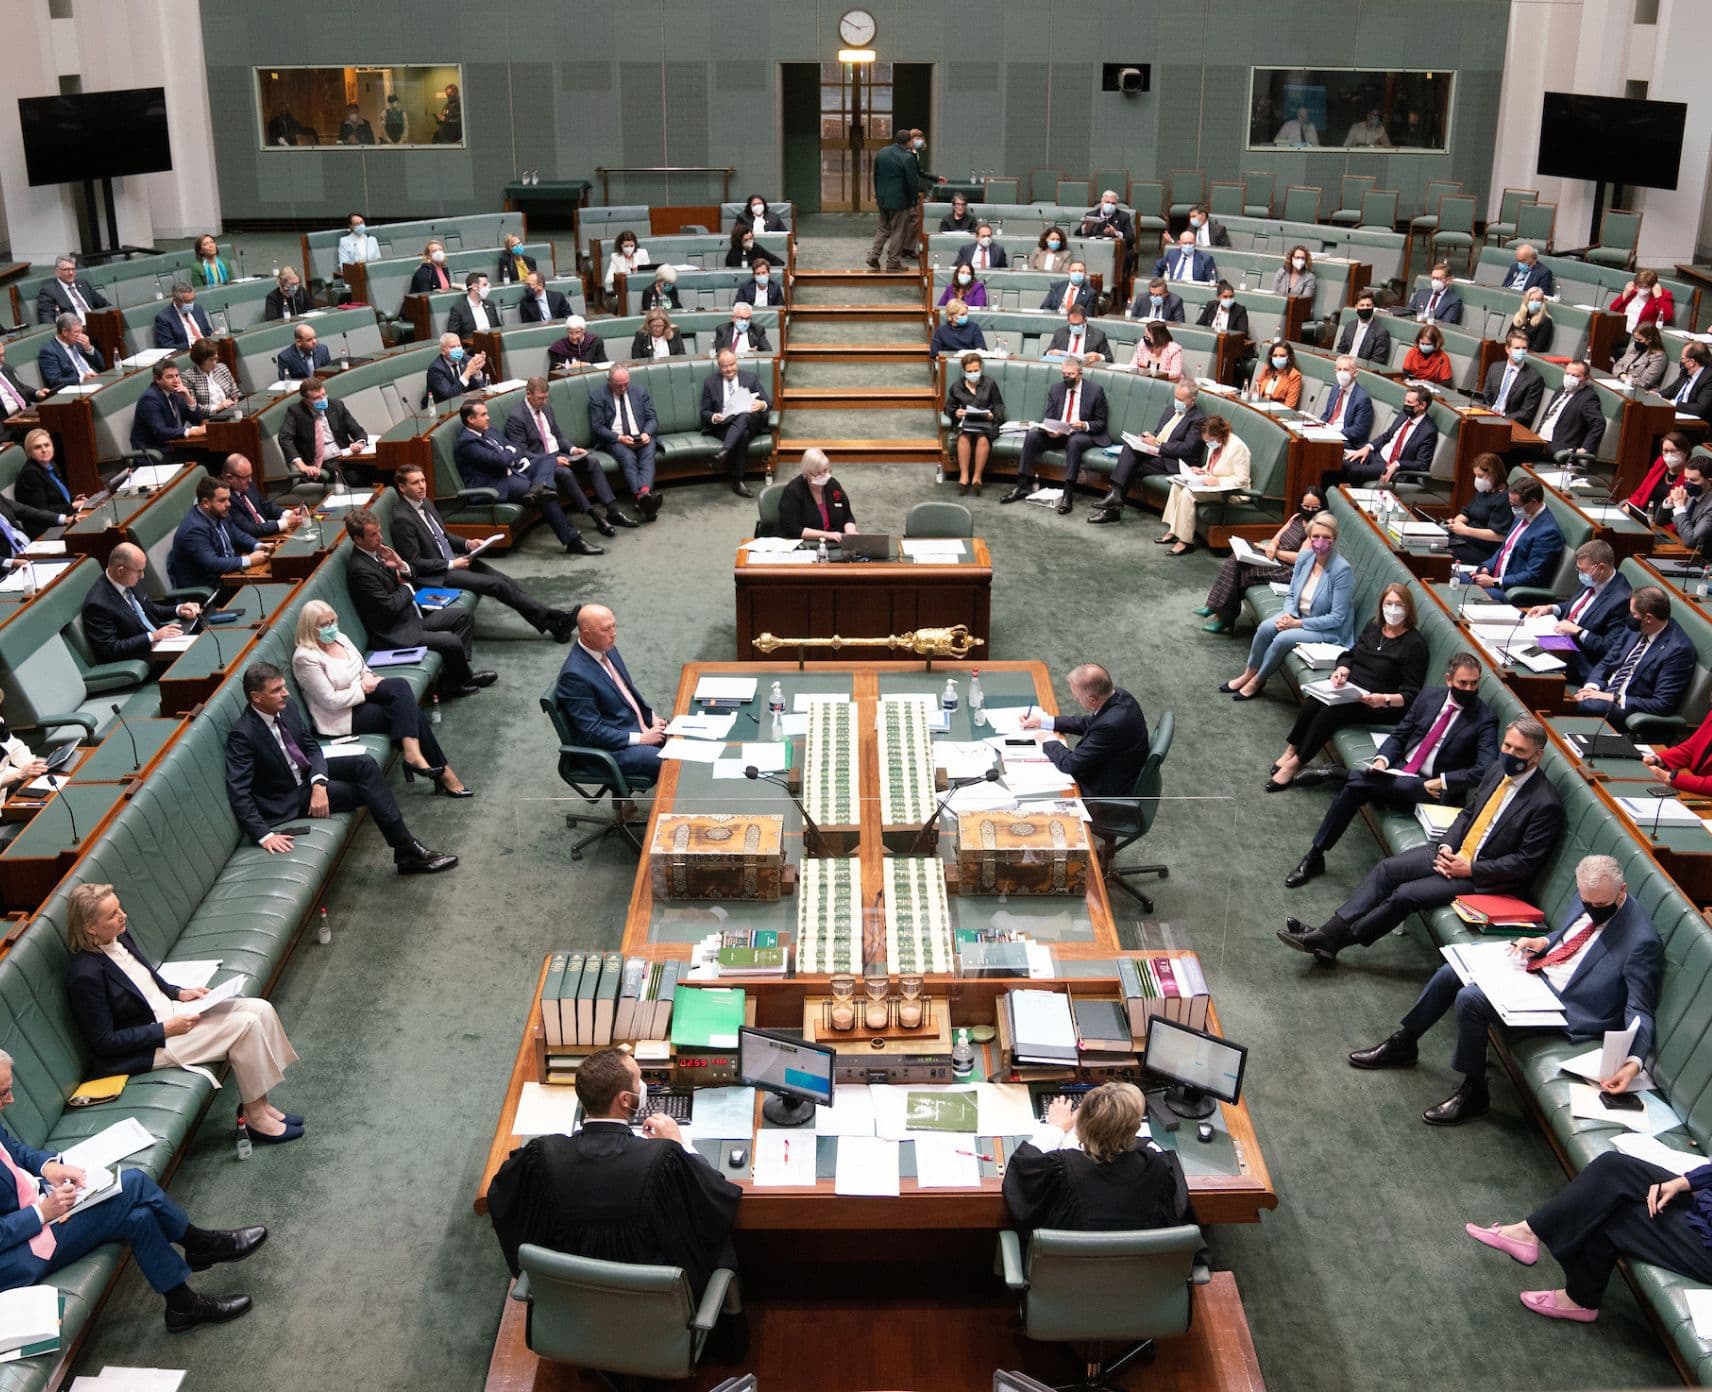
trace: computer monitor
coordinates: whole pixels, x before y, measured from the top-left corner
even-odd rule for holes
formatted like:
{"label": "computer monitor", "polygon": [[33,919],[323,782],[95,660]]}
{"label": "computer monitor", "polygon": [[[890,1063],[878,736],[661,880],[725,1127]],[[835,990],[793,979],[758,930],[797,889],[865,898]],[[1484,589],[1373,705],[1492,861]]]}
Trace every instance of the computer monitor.
{"label": "computer monitor", "polygon": [[802,1126],[814,1117],[814,1107],[833,1105],[836,1049],[808,1043],[802,1039],[743,1026],[739,1031],[738,1068],[739,1082],[772,1093],[763,1107],[763,1116],[777,1126]]}
{"label": "computer monitor", "polygon": [[1234,1105],[1240,1097],[1247,1052],[1246,1047],[1155,1015],[1149,1020],[1144,1059],[1147,1071],[1169,1082],[1165,1103],[1179,1115],[1196,1120],[1212,1115],[1218,1099]]}

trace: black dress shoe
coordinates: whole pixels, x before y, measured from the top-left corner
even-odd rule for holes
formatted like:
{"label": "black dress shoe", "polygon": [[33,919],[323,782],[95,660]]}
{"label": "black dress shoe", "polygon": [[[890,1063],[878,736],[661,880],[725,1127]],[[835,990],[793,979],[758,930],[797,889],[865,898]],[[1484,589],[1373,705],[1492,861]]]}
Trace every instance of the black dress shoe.
{"label": "black dress shoe", "polygon": [[1324,873],[1325,865],[1323,853],[1316,849],[1311,848],[1302,858],[1294,870],[1287,875],[1284,881],[1286,887],[1292,889],[1297,888]]}
{"label": "black dress shoe", "polygon": [[1114,488],[1109,490],[1099,501],[1099,506],[1121,509],[1124,503],[1124,496],[1122,492]]}
{"label": "black dress shoe", "polygon": [[257,1225],[225,1230],[208,1230],[199,1242],[186,1242],[183,1247],[186,1261],[193,1272],[204,1271],[216,1264],[241,1261],[251,1255],[267,1241],[268,1231],[265,1226]]}
{"label": "black dress shoe", "polygon": [[1292,782],[1278,783],[1273,777],[1269,777],[1263,781],[1263,793],[1274,793],[1287,790],[1293,786]]}
{"label": "black dress shoe", "polygon": [[1295,776],[1293,782],[1300,787],[1312,787],[1336,781],[1344,781],[1347,777],[1347,770],[1328,766],[1317,766],[1299,771]]}
{"label": "black dress shoe", "polygon": [[1056,511],[1060,516],[1069,514],[1073,507],[1073,501],[1067,489],[1056,505]]}
{"label": "black dress shoe", "polygon": [[395,867],[398,874],[403,875],[434,874],[454,868],[459,862],[457,856],[430,850],[418,842],[413,845],[412,851],[403,858],[395,859]]}
{"label": "black dress shoe", "polygon": [[232,1320],[248,1312],[251,1307],[251,1298],[245,1294],[225,1296],[206,1296],[192,1292],[191,1302],[186,1308],[175,1310],[169,1306],[165,1312],[165,1326],[168,1332],[184,1332],[204,1323],[216,1323]]}
{"label": "black dress shoe", "polygon": [[610,538],[616,536],[616,530],[612,523],[595,513],[592,518],[596,532],[604,537]]}
{"label": "black dress shoe", "polygon": [[470,682],[481,689],[492,685],[497,681],[497,671],[483,669],[471,672]]}
{"label": "black dress shoe", "polygon": [[1484,1081],[1466,1079],[1450,1097],[1423,1112],[1422,1117],[1427,1124],[1435,1126],[1453,1126],[1486,1115],[1490,1109],[1489,1091]]}
{"label": "black dress shoe", "polygon": [[731,485],[732,492],[739,497],[750,498],[754,496],[752,492],[741,479],[733,481]]}
{"label": "black dress shoe", "polygon": [[[637,520],[615,505],[608,505],[605,510],[605,520],[610,524],[616,527],[634,529],[640,525]],[[611,533],[602,533],[608,535]]]}
{"label": "black dress shoe", "polygon": [[1007,504],[1027,498],[1033,490],[1029,484],[1023,482],[1019,482],[1000,498],[1001,504]]}
{"label": "black dress shoe", "polygon": [[1379,1044],[1370,1048],[1352,1052],[1348,1057],[1351,1066],[1362,1070],[1375,1070],[1412,1067],[1418,1062],[1418,1045],[1414,1038],[1398,1030]]}
{"label": "black dress shoe", "polygon": [[1292,916],[1286,918],[1285,931],[1293,936],[1299,937],[1316,930],[1311,926]]}
{"label": "black dress shoe", "polygon": [[1276,936],[1280,942],[1296,951],[1312,956],[1319,966],[1335,966],[1336,954],[1341,947],[1317,929],[1309,929],[1304,932],[1293,932],[1287,929],[1277,931]]}
{"label": "black dress shoe", "polygon": [[1117,507],[1103,506],[1098,506],[1091,512],[1086,520],[1090,525],[1098,525],[1115,524],[1121,522],[1121,509]]}
{"label": "black dress shoe", "polygon": [[565,549],[568,555],[598,556],[606,553],[604,548],[589,542],[583,537],[579,535],[566,543]]}
{"label": "black dress shoe", "polygon": [[577,633],[577,624],[575,619],[566,614],[556,614],[549,617],[545,631],[556,643],[565,643],[571,641]]}
{"label": "black dress shoe", "polygon": [[650,490],[637,498],[636,502],[645,522],[652,522],[661,508],[661,500],[658,494]]}
{"label": "black dress shoe", "polygon": [[729,459],[727,452],[722,449],[717,451],[709,458],[708,465],[710,471],[721,471],[727,466]]}
{"label": "black dress shoe", "polygon": [[442,694],[449,698],[462,698],[471,696],[478,693],[483,687],[472,681],[455,687],[443,688]]}

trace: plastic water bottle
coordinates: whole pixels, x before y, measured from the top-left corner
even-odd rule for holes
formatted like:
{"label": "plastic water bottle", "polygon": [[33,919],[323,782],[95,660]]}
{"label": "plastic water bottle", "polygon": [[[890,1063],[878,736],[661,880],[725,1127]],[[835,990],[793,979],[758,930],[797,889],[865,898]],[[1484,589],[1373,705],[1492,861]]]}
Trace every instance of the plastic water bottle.
{"label": "plastic water bottle", "polygon": [[945,481],[945,472],[943,455],[936,460],[935,475],[935,484],[943,484]]}
{"label": "plastic water bottle", "polygon": [[785,711],[785,703],[781,683],[775,680],[771,686],[768,701],[768,708],[770,713],[781,720]]}
{"label": "plastic water bottle", "polygon": [[819,541],[815,559],[817,564],[828,564],[830,560],[826,539],[823,536]]}
{"label": "plastic water bottle", "polygon": [[436,691],[432,696],[430,716],[431,725],[440,725],[442,718],[439,695]]}
{"label": "plastic water bottle", "polygon": [[318,917],[317,940],[320,945],[329,945],[332,941],[332,932],[327,908],[323,905],[319,910]]}
{"label": "plastic water bottle", "polygon": [[245,1161],[251,1158],[253,1147],[244,1118],[240,1116],[237,1122],[236,1157],[240,1161]]}
{"label": "plastic water bottle", "polygon": [[774,482],[774,462],[770,453],[767,458],[765,470],[765,482],[766,486],[771,486]]}
{"label": "plastic water bottle", "polygon": [[972,722],[977,727],[984,726],[986,718],[984,711],[984,693],[980,680],[979,670],[975,669],[971,675],[968,696]]}
{"label": "plastic water bottle", "polygon": [[776,709],[771,712],[770,721],[770,740],[782,742],[785,738],[784,715],[782,710]]}
{"label": "plastic water bottle", "polygon": [[948,678],[941,699],[942,709],[947,712],[955,712],[959,704],[959,696],[954,678]]}

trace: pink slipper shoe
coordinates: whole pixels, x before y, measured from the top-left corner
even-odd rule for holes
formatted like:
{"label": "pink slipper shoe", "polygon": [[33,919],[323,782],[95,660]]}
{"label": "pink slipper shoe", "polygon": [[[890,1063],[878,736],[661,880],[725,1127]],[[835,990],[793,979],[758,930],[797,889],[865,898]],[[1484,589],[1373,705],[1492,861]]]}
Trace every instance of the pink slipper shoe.
{"label": "pink slipper shoe", "polygon": [[1538,1244],[1528,1244],[1502,1236],[1500,1229],[1501,1225],[1497,1224],[1482,1228],[1471,1223],[1465,1225],[1465,1230],[1474,1240],[1504,1253],[1520,1264],[1532,1267],[1539,1259]]}
{"label": "pink slipper shoe", "polygon": [[1524,1306],[1543,1317],[1583,1323],[1593,1323],[1599,1315],[1597,1309],[1567,1309],[1558,1305],[1554,1290],[1526,1291],[1520,1293],[1520,1299]]}

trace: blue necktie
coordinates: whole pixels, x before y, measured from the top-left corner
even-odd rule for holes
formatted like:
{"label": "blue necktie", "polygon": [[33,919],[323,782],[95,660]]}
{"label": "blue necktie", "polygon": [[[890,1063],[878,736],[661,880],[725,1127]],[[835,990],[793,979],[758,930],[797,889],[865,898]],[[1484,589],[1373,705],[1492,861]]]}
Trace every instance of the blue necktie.
{"label": "blue necktie", "polygon": [[1499,393],[1493,404],[1494,410],[1502,411],[1507,400],[1507,396],[1513,382],[1516,370],[1513,364],[1506,368]]}
{"label": "blue necktie", "polygon": [[50,466],[44,469],[64,501],[71,502],[71,496],[56,469]]}
{"label": "blue necktie", "polygon": [[217,524],[217,533],[226,554],[236,554],[224,522]]}
{"label": "blue necktie", "polygon": [[0,531],[3,535],[13,555],[21,555],[29,543],[27,538],[18,532],[4,514],[0,512]]}
{"label": "blue necktie", "polygon": [[132,589],[126,586],[122,592],[129,606],[144,632],[148,633],[152,631],[149,619]]}

